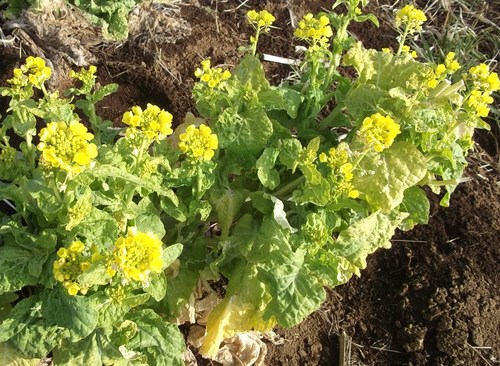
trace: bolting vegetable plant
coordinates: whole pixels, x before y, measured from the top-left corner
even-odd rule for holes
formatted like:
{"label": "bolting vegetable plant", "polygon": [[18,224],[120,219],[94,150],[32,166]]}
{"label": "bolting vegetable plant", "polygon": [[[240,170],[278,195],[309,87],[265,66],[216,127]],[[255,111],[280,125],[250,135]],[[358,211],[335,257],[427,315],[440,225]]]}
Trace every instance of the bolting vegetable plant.
{"label": "bolting vegetable plant", "polygon": [[[94,67],[70,73],[81,85],[68,90],[64,97],[44,87],[52,72],[40,58],[29,57],[0,91],[11,100],[0,130],[0,194],[8,207],[0,212],[0,344],[4,364],[31,363],[51,353],[55,365],[181,365],[184,340],[174,323],[185,305],[190,302],[198,282],[218,281],[224,285],[224,296],[209,312],[199,353],[214,358],[222,341],[239,332],[296,326],[325,300],[324,286],[334,287],[347,281],[366,266],[366,257],[379,248],[387,248],[396,229],[408,230],[428,220],[430,206],[423,186],[443,195],[441,204],[446,206],[463,173],[474,129],[489,127],[482,119],[487,116],[493,92],[500,88],[499,77],[484,64],[463,71],[452,52],[439,64],[422,63],[404,42],[421,28],[426,15],[409,4],[397,12],[395,24],[400,31],[397,51],[366,49],[346,32],[350,22],[378,21],[373,15],[361,13],[368,0],[337,0],[329,13],[306,14],[293,34],[307,45],[298,80],[271,85],[267,80],[257,53],[259,35],[269,32],[275,18],[266,11],[250,11],[247,17],[255,32],[239,64],[231,71],[214,66],[206,59],[194,73],[198,80],[193,91],[200,119],[190,114],[174,130],[171,114],[154,105],[136,106],[123,115],[124,128],[117,130],[96,114],[95,104],[116,90],[117,85],[96,86]],[[357,75],[353,80],[340,74],[340,67],[354,67]],[[343,13],[332,12],[342,4],[348,9]]]}

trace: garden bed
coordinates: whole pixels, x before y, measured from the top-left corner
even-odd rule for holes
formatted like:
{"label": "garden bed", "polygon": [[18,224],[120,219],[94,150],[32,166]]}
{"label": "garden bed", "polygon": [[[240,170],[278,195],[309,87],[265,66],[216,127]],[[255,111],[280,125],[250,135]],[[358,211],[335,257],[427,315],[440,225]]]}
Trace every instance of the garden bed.
{"label": "garden bed", "polygon": [[[368,257],[368,265],[359,278],[352,278],[347,284],[328,290],[327,301],[296,328],[275,330],[283,340],[283,345],[268,344],[267,364],[272,366],[339,365],[339,359],[344,358],[344,365],[447,365],[493,365],[499,363],[500,275],[498,268],[500,257],[500,186],[499,156],[495,134],[497,121],[491,121],[494,133],[481,135],[475,139],[480,142],[470,157],[466,175],[469,179],[460,185],[452,196],[450,208],[439,207],[439,197],[432,197],[429,224],[418,226],[410,232],[397,232],[391,249],[379,251]],[[138,39],[120,45],[102,44],[93,48],[98,70],[98,82],[105,84],[110,82],[119,83],[118,92],[98,104],[98,114],[120,125],[122,115],[134,105],[153,103],[171,112],[175,121],[181,121],[186,113],[196,111],[191,94],[195,79],[193,73],[202,59],[210,58],[213,64],[236,65],[241,54],[237,50],[254,31],[245,21],[246,10],[265,6],[278,20],[270,33],[262,36],[258,52],[296,59],[294,46],[300,44],[292,38],[291,15],[299,17],[308,12],[315,13],[331,5],[329,1],[249,1],[245,2],[204,0],[178,5],[176,16],[184,20],[182,34],[172,43]],[[395,33],[385,23],[378,29],[367,22],[353,28],[353,32],[368,47],[379,49],[394,44]],[[21,64],[16,50],[0,47],[0,81],[3,86],[12,68]],[[290,67],[268,62],[263,67],[272,81],[278,82],[289,75]],[[371,4],[369,8],[377,14],[389,9]],[[63,78],[56,87],[67,87]],[[198,357],[201,365],[211,363]],[[6,110],[1,100],[0,111]]]}

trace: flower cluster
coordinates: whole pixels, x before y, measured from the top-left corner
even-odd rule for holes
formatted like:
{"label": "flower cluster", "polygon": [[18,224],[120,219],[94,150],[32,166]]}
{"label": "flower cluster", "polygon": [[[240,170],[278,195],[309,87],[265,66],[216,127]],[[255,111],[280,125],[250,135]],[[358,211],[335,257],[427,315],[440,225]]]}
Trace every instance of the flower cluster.
{"label": "flower cluster", "polygon": [[54,276],[58,282],[61,282],[71,296],[77,295],[79,292],[85,296],[89,288],[78,283],[77,278],[80,274],[86,271],[90,266],[89,258],[83,254],[86,246],[80,241],[74,241],[68,248],[62,247],[57,252],[58,259],[55,260],[53,264],[53,270]]}
{"label": "flower cluster", "polygon": [[362,125],[357,134],[359,139],[365,146],[373,148],[376,152],[381,152],[385,149],[389,148],[393,143],[395,138],[400,132],[400,126],[389,116],[384,116],[379,113],[376,113],[363,119]]}
{"label": "flower cluster", "polygon": [[473,90],[467,100],[467,105],[474,110],[476,115],[480,117],[487,117],[489,113],[489,105],[493,103],[493,97],[487,92],[482,92],[478,90]]}
{"label": "flower cluster", "polygon": [[226,86],[225,81],[231,77],[231,73],[227,70],[223,70],[222,68],[212,68],[210,60],[206,59],[201,62],[201,68],[197,68],[195,71],[195,76],[208,85],[209,88],[214,89],[220,89]]}
{"label": "flower cluster", "polygon": [[475,89],[480,90],[491,93],[500,90],[500,81],[497,72],[490,72],[488,64],[481,63],[480,65],[474,66],[469,69],[469,78],[473,81]]}
{"label": "flower cluster", "polygon": [[304,237],[307,242],[307,250],[311,255],[315,255],[321,247],[328,243],[332,243],[333,241],[331,230],[326,224],[324,220],[319,213],[311,213],[307,215],[306,222],[301,228],[301,231]]}
{"label": "flower cluster", "polygon": [[427,19],[427,18],[424,12],[416,8],[412,5],[406,5],[396,13],[395,22],[396,28],[403,29],[410,34],[411,34],[422,29],[422,25]]}
{"label": "flower cluster", "polygon": [[218,138],[216,134],[212,134],[211,128],[203,124],[202,124],[197,128],[195,124],[187,126],[185,132],[179,135],[179,143],[178,145],[182,152],[188,155],[188,157],[194,161],[203,160],[211,160],[214,155],[214,150],[218,149]]}
{"label": "flower cluster", "polygon": [[6,146],[2,147],[0,144],[0,180],[9,180],[14,179],[17,175],[17,166],[16,162],[17,158],[17,150],[10,146]]}
{"label": "flower cluster", "polygon": [[460,69],[461,66],[455,58],[455,52],[449,52],[446,57],[444,63],[438,65],[434,68],[432,77],[428,84],[429,88],[435,88],[439,83],[441,81],[445,79],[447,75],[451,75]]}
{"label": "flower cluster", "polygon": [[500,90],[500,81],[497,73],[493,72],[490,72],[488,65],[482,63],[478,65],[470,68],[467,77],[471,79],[473,83],[473,88],[467,100],[467,105],[474,110],[475,114],[480,117],[487,117],[489,113],[489,105],[493,103],[493,99],[491,95],[494,92]]}
{"label": "flower cluster", "polygon": [[77,121],[72,121],[69,125],[63,122],[54,122],[48,123],[46,127],[39,132],[40,142],[37,146],[38,150],[42,152],[42,162],[54,167],[59,168],[72,173],[79,173],[86,167],[90,165],[91,161],[97,156],[97,145],[88,142],[94,137],[83,124]]}
{"label": "flower cluster", "polygon": [[76,71],[72,70],[69,72],[69,76],[76,79],[81,81],[83,86],[79,89],[84,93],[89,93],[94,85],[96,77],[95,74],[97,70],[96,66],[92,65],[87,69],[81,68],[79,72],[74,72]]}
{"label": "flower cluster", "polygon": [[14,164],[16,158],[17,152],[18,151],[14,148],[9,146],[6,146],[0,149],[0,163],[5,166],[10,166]]}
{"label": "flower cluster", "polygon": [[125,112],[122,119],[123,123],[132,127],[127,128],[126,135],[129,139],[134,139],[143,136],[150,140],[160,140],[173,133],[172,126],[172,122],[173,116],[168,112],[154,105],[148,103],[145,110],[138,106],[132,107],[130,111]]}
{"label": "flower cluster", "polygon": [[248,22],[257,28],[261,28],[263,32],[266,32],[275,20],[275,17],[270,13],[266,10],[262,10],[258,12],[255,10],[251,10],[247,12],[247,16]]}
{"label": "flower cluster", "polygon": [[412,58],[417,58],[417,54],[416,51],[411,49],[410,46],[404,45],[403,45],[401,49],[401,51],[403,54],[407,54],[411,55]]}
{"label": "flower cluster", "polygon": [[124,282],[132,280],[147,283],[151,272],[159,273],[163,270],[162,249],[162,241],[153,235],[137,231],[136,228],[129,228],[126,236],[119,237],[115,243],[111,261],[108,265],[107,272],[111,277],[115,276],[118,271],[122,274]]}
{"label": "flower cluster", "polygon": [[332,29],[330,25],[330,20],[327,16],[323,15],[318,17],[314,17],[312,13],[307,13],[303,18],[298,25],[294,32],[294,36],[298,38],[306,41],[314,45],[318,44],[323,45],[327,44],[329,39],[333,34]]}
{"label": "flower cluster", "polygon": [[26,60],[24,65],[19,68],[14,69],[14,77],[6,81],[14,87],[21,89],[26,86],[31,85],[35,87],[40,89],[42,84],[51,77],[52,72],[51,68],[46,66],[45,62],[42,58],[38,57],[29,56]]}
{"label": "flower cluster", "polygon": [[84,196],[76,201],[68,211],[68,215],[69,221],[65,228],[67,230],[71,230],[79,224],[85,218],[91,213],[92,207],[92,201],[90,196]]}
{"label": "flower cluster", "polygon": [[353,167],[352,163],[348,162],[350,153],[349,152],[349,146],[345,143],[341,142],[336,148],[330,148],[327,154],[322,152],[319,156],[319,162],[327,164],[331,171],[330,174],[330,180],[333,184],[334,194],[346,196],[350,198],[357,198],[359,195],[359,191],[355,189],[352,183],[353,177]]}

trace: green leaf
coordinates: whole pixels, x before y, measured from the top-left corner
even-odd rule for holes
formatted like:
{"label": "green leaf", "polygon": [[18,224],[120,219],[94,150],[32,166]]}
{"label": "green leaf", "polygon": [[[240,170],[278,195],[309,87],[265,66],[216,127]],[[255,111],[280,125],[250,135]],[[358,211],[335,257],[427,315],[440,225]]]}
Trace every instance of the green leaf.
{"label": "green leaf", "polygon": [[349,269],[341,269],[336,275],[343,279],[348,280],[352,274],[360,275],[360,270],[366,268],[366,260],[367,256],[379,248],[390,248],[391,244],[390,240],[394,234],[396,229],[401,222],[407,215],[406,213],[393,212],[389,214],[385,214],[379,211],[366,218],[356,222],[345,230],[341,232],[331,248],[331,252],[337,256],[346,258],[349,263]]}
{"label": "green leaf", "polygon": [[102,352],[96,334],[92,333],[91,335],[75,343],[64,340],[60,346],[55,348],[52,352],[53,356],[53,365],[64,366],[102,366],[103,362],[101,356]]}
{"label": "green leaf", "polygon": [[44,320],[41,312],[42,304],[40,300],[40,296],[36,295],[20,301],[12,310],[9,315],[0,325],[0,344],[7,341],[28,358],[41,358],[46,356],[59,342],[65,332],[59,327],[47,324]]}
{"label": "green leaf", "polygon": [[240,81],[246,91],[257,92],[261,90],[269,88],[269,83],[266,77],[261,63],[258,58],[252,55],[248,55],[243,58],[235,69],[233,75]]}
{"label": "green leaf", "polygon": [[102,179],[111,178],[116,178],[122,180],[127,183],[135,185],[138,188],[143,188],[162,196],[169,198],[173,203],[177,205],[179,201],[176,195],[171,189],[167,189],[151,180],[143,179],[137,176],[127,172],[117,167],[110,165],[101,165],[97,167],[87,170],[87,173],[92,175],[96,178]]}
{"label": "green leaf", "polygon": [[415,185],[426,176],[427,168],[427,163],[425,157],[419,152],[415,146],[407,142],[396,142],[388,149],[381,154],[379,159],[367,157],[362,160],[359,165],[359,169],[355,169],[353,182],[355,187],[364,194],[365,199],[374,208],[389,211],[397,207],[403,200],[405,190]]}
{"label": "green leaf", "polygon": [[94,92],[92,96],[93,101],[96,103],[102,100],[106,97],[114,93],[118,90],[118,84],[112,83],[111,83],[98,88]]}
{"label": "green leaf", "polygon": [[399,211],[408,213],[410,215],[400,224],[400,229],[407,231],[412,229],[418,224],[427,224],[429,219],[430,204],[425,191],[420,188],[415,186],[405,190],[403,200],[399,207]]}
{"label": "green leaf", "polygon": [[164,268],[166,268],[172,264],[181,254],[183,249],[183,245],[179,243],[168,246],[162,250],[162,259],[164,263]]}
{"label": "green leaf", "polygon": [[304,98],[301,93],[294,90],[283,87],[272,87],[269,89],[267,89],[259,93],[259,99],[264,106],[267,111],[276,109],[285,110],[292,119],[297,117],[298,110]]}
{"label": "green leaf", "polygon": [[184,364],[182,356],[185,348],[184,339],[177,326],[166,322],[157,314],[149,309],[145,309],[138,311],[134,311],[127,314],[127,319],[137,323],[137,333],[129,342],[127,348],[133,350],[138,349],[147,356],[150,365],[163,366],[183,366]]}
{"label": "green leaf", "polygon": [[[301,204],[312,203],[318,206],[322,207],[328,204],[331,198],[330,192],[331,188],[329,181],[319,175],[317,176],[318,182],[313,184],[308,182],[301,187],[293,191],[293,199],[295,203]],[[300,169],[304,172],[302,168]]]}
{"label": "green leaf", "polygon": [[19,297],[18,295],[13,292],[8,292],[0,295],[0,323],[5,319],[7,318],[9,314],[12,309],[12,307],[11,303],[18,299]]}
{"label": "green leaf", "polygon": [[266,113],[261,108],[252,107],[240,113],[231,108],[225,109],[218,117],[214,124],[214,132],[219,136],[219,148],[225,149],[230,153],[240,156],[254,155],[261,151],[266,145],[273,132],[273,126]]}
{"label": "green leaf", "polygon": [[193,270],[185,265],[183,265],[182,259],[178,274],[175,278],[168,278],[167,286],[168,290],[167,295],[162,301],[160,305],[161,313],[165,313],[168,319],[175,319],[179,313],[179,311],[184,304],[188,301],[200,277],[198,270]]}
{"label": "green leaf", "polygon": [[156,276],[152,276],[150,283],[147,286],[143,286],[143,290],[147,293],[151,295],[156,301],[161,301],[165,297],[167,289],[167,279],[164,273],[160,273],[160,274]]}
{"label": "green leaf", "polygon": [[0,343],[0,365],[5,366],[35,366],[39,365],[41,358],[28,358],[21,353],[14,347],[7,342],[2,342],[4,343]]}
{"label": "green leaf", "polygon": [[234,189],[229,188],[225,189],[221,188],[222,189],[213,189],[209,191],[209,199],[217,214],[218,222],[221,228],[221,239],[224,240],[228,236],[230,229],[242,206],[248,196],[249,191],[245,189]]}
{"label": "green leaf", "polygon": [[280,148],[279,159],[280,163],[285,166],[289,169],[293,169],[295,163],[299,157],[302,151],[302,146],[300,142],[297,138],[290,138],[281,140],[279,147]]}
{"label": "green leaf", "polygon": [[135,225],[138,231],[150,234],[154,234],[157,238],[162,239],[165,235],[166,232],[163,223],[158,215],[149,213],[145,213],[139,215],[135,220]]}
{"label": "green leaf", "polygon": [[109,213],[93,207],[90,215],[80,222],[78,226],[73,229],[73,231],[86,238],[88,242],[100,243],[104,245],[109,242],[114,243],[119,234],[120,230],[117,220]]}
{"label": "green leaf", "polygon": [[130,292],[126,293],[123,299],[119,299],[117,300],[109,297],[106,293],[99,291],[89,297],[90,306],[97,309],[98,323],[100,327],[110,327],[118,321],[123,320],[123,317],[129,312],[131,308],[136,307],[143,304],[149,300],[150,295],[146,293],[137,294],[137,295]]}
{"label": "green leaf", "polygon": [[216,306],[209,316],[207,326],[207,334],[200,352],[206,355],[212,355],[217,352],[220,342],[225,338],[232,336],[236,332],[247,331],[252,329],[261,331],[271,329],[277,321],[280,325],[289,327],[299,323],[308,315],[320,306],[325,297],[322,285],[313,277],[309,275],[304,263],[304,251],[293,251],[290,241],[290,231],[277,223],[274,218],[266,217],[261,225],[249,215],[244,215],[233,230],[234,234],[222,243],[222,255],[215,264],[228,279],[229,283],[224,300]]}
{"label": "green leaf", "polygon": [[53,325],[65,328],[69,330],[70,338],[72,342],[76,342],[82,340],[93,332],[97,325],[98,318],[97,313],[88,297],[80,296],[72,296],[61,290],[62,291],[48,291],[44,293],[42,307],[42,315],[49,325]]}
{"label": "green leaf", "polygon": [[256,163],[257,173],[259,179],[263,186],[272,190],[276,188],[280,184],[280,179],[278,171],[274,168],[277,158],[279,154],[279,150],[272,148],[266,148]]}
{"label": "green leaf", "polygon": [[39,265],[47,260],[47,256],[43,257],[34,256],[34,252],[20,247],[12,246],[4,246],[0,248],[0,294],[19,290],[28,285],[34,285],[38,283],[39,279],[38,277],[40,273],[40,269]]}

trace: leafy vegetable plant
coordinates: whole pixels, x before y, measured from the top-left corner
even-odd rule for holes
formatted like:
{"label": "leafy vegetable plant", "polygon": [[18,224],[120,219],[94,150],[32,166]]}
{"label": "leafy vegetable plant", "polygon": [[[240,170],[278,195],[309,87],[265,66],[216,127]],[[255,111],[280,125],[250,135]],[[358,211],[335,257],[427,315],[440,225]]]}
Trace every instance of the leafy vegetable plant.
{"label": "leafy vegetable plant", "polygon": [[[361,14],[367,0],[337,0],[332,10],[343,4],[348,11],[305,15],[294,34],[308,46],[300,68],[301,79],[275,86],[268,83],[257,54],[259,35],[268,32],[275,18],[265,10],[248,12],[248,20],[256,30],[239,64],[231,71],[214,66],[206,59],[194,73],[199,81],[192,90],[201,119],[189,114],[174,131],[171,114],[154,105],[136,106],[122,116],[126,127],[118,131],[96,114],[95,104],[117,89],[115,85],[96,87],[94,66],[71,74],[82,85],[69,89],[64,97],[44,89],[51,72],[42,59],[29,57],[0,92],[12,99],[0,132],[0,193],[8,207],[0,212],[0,345],[7,365],[26,359],[40,358],[51,352],[56,365],[182,365],[183,338],[173,323],[185,305],[191,302],[197,284],[220,280],[224,296],[208,315],[200,353],[213,358],[223,340],[239,332],[296,326],[325,300],[324,286],[338,286],[365,268],[367,256],[379,248],[387,248],[396,229],[408,230],[428,220],[429,202],[423,188],[427,186],[437,194],[443,190],[442,205],[448,205],[450,195],[461,179],[475,128],[488,128],[482,117],[487,116],[492,93],[500,88],[499,77],[484,64],[463,71],[451,52],[441,64],[421,63],[405,43],[425,22],[425,14],[410,5],[397,12],[395,24],[401,32],[397,50],[368,50],[346,33],[350,21],[378,23],[374,15]],[[357,74],[353,80],[340,74],[341,67],[353,67]]]}
{"label": "leafy vegetable plant", "polygon": [[[68,3],[78,8],[84,12],[88,18],[91,24],[101,27],[104,38],[112,40],[125,40],[128,36],[128,22],[129,14],[142,0],[102,0],[98,1],[88,0],[59,0],[60,3]],[[0,0],[0,5],[7,4],[6,17],[16,17],[20,15],[23,9],[29,9],[36,12],[43,12],[47,7],[54,9],[54,0]]]}

